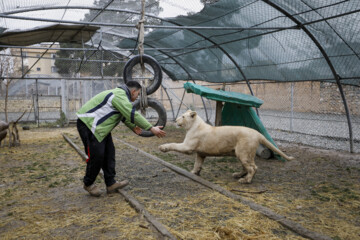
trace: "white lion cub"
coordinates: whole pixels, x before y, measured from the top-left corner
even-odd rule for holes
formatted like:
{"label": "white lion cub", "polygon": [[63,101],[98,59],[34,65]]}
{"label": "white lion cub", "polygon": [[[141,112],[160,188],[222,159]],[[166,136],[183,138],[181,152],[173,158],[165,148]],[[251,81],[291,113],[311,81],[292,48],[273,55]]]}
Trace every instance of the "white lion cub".
{"label": "white lion cub", "polygon": [[173,151],[177,151],[182,153],[189,154],[196,152],[196,157],[194,167],[192,173],[199,175],[205,158],[207,156],[224,156],[228,155],[235,156],[239,159],[242,164],[244,170],[244,174],[236,173],[233,174],[234,177],[241,177],[239,180],[240,183],[250,183],[257,169],[254,159],[259,144],[262,144],[278,154],[287,160],[295,159],[286,155],[272,144],[261,134],[257,131],[248,127],[234,126],[224,126],[214,127],[204,122],[194,111],[189,110],[176,120],[177,125],[184,127],[187,131],[183,143],[170,143],[159,146],[159,149],[164,152]]}

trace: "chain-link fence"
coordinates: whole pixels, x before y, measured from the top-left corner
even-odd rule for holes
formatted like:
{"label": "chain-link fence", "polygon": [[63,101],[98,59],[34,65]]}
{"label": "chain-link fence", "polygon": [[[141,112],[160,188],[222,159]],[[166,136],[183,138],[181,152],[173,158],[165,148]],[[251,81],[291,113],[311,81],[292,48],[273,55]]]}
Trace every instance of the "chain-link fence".
{"label": "chain-link fence", "polygon": [[[360,99],[360,88],[353,86],[345,86],[344,91],[346,95],[347,103],[350,111],[351,129],[349,127],[342,100],[336,84],[319,82],[275,83],[264,82],[262,83],[254,82],[251,86],[255,96],[263,100],[264,104],[258,109],[260,119],[272,137],[276,140],[280,140],[318,147],[349,151],[350,147],[350,131],[353,136],[353,152],[360,152],[360,111],[359,107]],[[172,120],[184,112],[189,109],[196,110],[204,120],[214,125],[215,119],[215,102],[191,93],[186,93],[181,85],[176,87],[167,87],[166,90],[170,96],[173,109],[168,111],[168,119]],[[244,83],[225,85],[225,91],[232,91],[250,94],[247,85]],[[169,110],[170,104],[167,94],[161,93],[164,104]],[[224,89],[222,84],[201,84],[216,89]]]}
{"label": "chain-link fence", "polygon": [[[342,100],[335,84],[318,82],[278,83],[264,83],[251,84],[255,96],[263,100],[264,104],[259,109],[259,115],[262,122],[272,137],[276,140],[281,140],[319,147],[348,151],[350,146],[349,137],[350,131]],[[8,100],[8,121],[14,121],[26,111],[21,121],[26,122],[30,121],[37,122],[54,122],[61,120],[63,112],[69,122],[76,121],[76,111],[87,101],[101,91],[113,88],[121,84],[118,80],[51,80],[54,87],[48,87],[44,82],[34,81],[35,88],[30,87],[34,83],[28,82],[30,92],[26,95],[10,96]],[[184,91],[183,82],[174,82],[169,79],[165,78],[161,87],[153,94],[149,96],[158,100],[162,103],[167,111],[167,121],[171,122],[188,109],[196,110],[203,119],[213,125],[215,121],[215,101],[210,100]],[[353,152],[360,152],[360,111],[359,107],[360,99],[360,88],[353,86],[346,86],[344,90],[351,115],[351,131],[353,135]],[[248,86],[244,83],[225,85],[225,90],[249,94]],[[152,123],[156,123],[158,116],[156,111],[149,109],[144,114]],[[200,84],[216,89],[223,89],[223,84]],[[4,109],[4,98],[0,99],[1,108]],[[3,111],[0,118],[5,119]]]}

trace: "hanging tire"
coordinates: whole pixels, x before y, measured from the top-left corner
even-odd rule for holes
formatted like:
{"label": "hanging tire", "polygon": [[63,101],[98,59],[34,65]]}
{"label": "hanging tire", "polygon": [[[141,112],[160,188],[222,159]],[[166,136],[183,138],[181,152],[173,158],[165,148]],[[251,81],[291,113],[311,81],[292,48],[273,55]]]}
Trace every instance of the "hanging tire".
{"label": "hanging tire", "polygon": [[[158,115],[158,119],[154,126],[161,126],[165,127],[167,119],[167,116],[166,111],[163,105],[157,100],[153,98],[148,98],[148,106],[156,111]],[[155,135],[150,131],[143,130],[140,136],[145,137],[151,137]],[[138,111],[140,107],[140,99],[137,99],[133,104],[134,108],[135,107]]]}
{"label": "hanging tire", "polygon": [[[150,65],[153,70],[154,76],[154,78],[149,86],[146,87],[146,91],[147,95],[149,95],[153,93],[158,89],[161,84],[162,80],[162,72],[161,67],[157,61],[152,57],[148,55],[143,55],[142,58],[143,62],[149,65]],[[141,59],[140,55],[135,55],[137,56],[132,57],[125,65],[123,73],[123,77],[125,84],[129,81],[133,80],[132,74],[132,70],[135,65],[140,64]]]}

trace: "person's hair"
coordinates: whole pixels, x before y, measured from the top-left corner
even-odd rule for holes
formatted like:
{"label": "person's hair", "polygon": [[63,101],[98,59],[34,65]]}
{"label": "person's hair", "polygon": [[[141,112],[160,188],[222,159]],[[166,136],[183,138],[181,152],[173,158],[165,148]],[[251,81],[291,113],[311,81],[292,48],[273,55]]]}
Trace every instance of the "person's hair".
{"label": "person's hair", "polygon": [[126,84],[126,86],[130,89],[134,89],[138,90],[142,88],[140,84],[141,83],[139,83],[136,81],[128,81]]}

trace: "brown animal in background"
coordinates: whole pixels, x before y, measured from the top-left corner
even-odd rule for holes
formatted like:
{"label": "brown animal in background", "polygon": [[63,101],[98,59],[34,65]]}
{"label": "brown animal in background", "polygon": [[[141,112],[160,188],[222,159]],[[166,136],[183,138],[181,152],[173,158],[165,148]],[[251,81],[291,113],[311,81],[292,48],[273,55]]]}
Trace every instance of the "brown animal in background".
{"label": "brown animal in background", "polygon": [[206,156],[236,156],[242,164],[244,170],[244,174],[238,173],[233,174],[234,177],[240,177],[239,182],[242,183],[251,183],[253,177],[256,172],[257,168],[255,164],[255,158],[256,150],[261,143],[287,160],[291,160],[295,158],[288,156],[278,149],[265,138],[262,134],[255,130],[247,127],[233,126],[226,126],[214,127],[206,123],[198,116],[196,112],[189,110],[176,120],[177,125],[185,128],[187,132],[183,143],[170,143],[159,146],[159,149],[164,152],[173,151],[177,151],[182,153],[189,154],[196,152],[197,155],[192,173],[199,175],[202,168],[202,165]]}
{"label": "brown animal in background", "polygon": [[9,132],[9,147],[16,146],[20,145],[20,141],[19,132],[17,126],[17,124],[24,115],[26,113],[26,109],[21,116],[15,121],[11,121],[10,123],[5,123],[7,122],[0,121],[0,147],[1,145],[1,141],[6,137],[7,133],[8,130]]}
{"label": "brown animal in background", "polygon": [[0,121],[0,147],[2,142],[2,141],[7,135],[9,124],[3,121]]}

